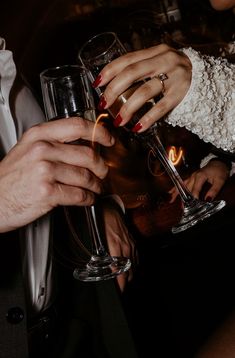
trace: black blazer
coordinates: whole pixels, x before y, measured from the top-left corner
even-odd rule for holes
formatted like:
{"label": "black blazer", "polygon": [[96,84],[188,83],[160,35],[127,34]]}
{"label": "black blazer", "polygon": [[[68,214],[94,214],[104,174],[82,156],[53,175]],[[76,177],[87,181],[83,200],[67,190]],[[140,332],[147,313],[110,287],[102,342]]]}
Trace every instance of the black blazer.
{"label": "black blazer", "polygon": [[27,358],[28,356],[27,336],[26,321],[27,321],[23,282],[22,275],[21,255],[19,239],[17,232],[12,232],[0,235],[0,358]]}
{"label": "black blazer", "polygon": [[[55,355],[48,354],[50,358],[102,358],[137,358],[134,344],[123,309],[120,296],[114,280],[95,283],[84,283],[74,280],[72,273],[77,261],[72,260],[73,264],[69,265],[69,260],[62,261],[55,248],[55,263],[57,268],[58,286],[59,295],[55,305],[59,312],[58,322],[59,328],[57,333],[60,338],[55,339]],[[27,315],[21,264],[21,253],[19,239],[16,231],[1,235],[0,242],[0,358],[29,358],[28,348]],[[80,248],[75,246],[67,247],[70,235],[63,214],[63,210],[57,210],[55,221],[54,241],[59,252],[75,259],[72,254]],[[83,228],[79,230],[86,236],[86,227],[83,220]]]}

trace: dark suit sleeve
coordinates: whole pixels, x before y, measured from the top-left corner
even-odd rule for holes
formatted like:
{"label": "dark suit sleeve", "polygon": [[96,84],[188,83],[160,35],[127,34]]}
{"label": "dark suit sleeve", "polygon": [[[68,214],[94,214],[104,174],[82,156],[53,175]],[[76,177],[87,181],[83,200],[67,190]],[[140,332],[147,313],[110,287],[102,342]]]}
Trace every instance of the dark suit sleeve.
{"label": "dark suit sleeve", "polygon": [[4,358],[27,358],[28,356],[27,338],[26,319],[25,300],[20,256],[21,256],[19,240],[18,236],[14,231],[5,235],[1,234],[0,237],[0,356]]}

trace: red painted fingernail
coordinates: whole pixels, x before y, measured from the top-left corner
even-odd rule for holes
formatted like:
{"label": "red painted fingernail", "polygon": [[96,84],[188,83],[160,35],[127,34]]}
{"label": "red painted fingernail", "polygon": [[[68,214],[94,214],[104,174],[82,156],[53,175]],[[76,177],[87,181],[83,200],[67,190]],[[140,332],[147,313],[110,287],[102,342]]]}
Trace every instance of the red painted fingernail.
{"label": "red painted fingernail", "polygon": [[113,125],[116,127],[118,127],[123,120],[120,114],[118,114],[115,119],[114,118]]}
{"label": "red painted fingernail", "polygon": [[212,197],[208,196],[206,199],[207,202],[211,202],[212,201]]}
{"label": "red painted fingernail", "polygon": [[104,96],[101,96],[100,100],[98,104],[98,108],[101,112],[106,106],[107,104],[106,98],[105,100]]}
{"label": "red painted fingernail", "polygon": [[101,83],[102,79],[101,75],[98,75],[94,82],[92,84],[93,89],[94,88],[99,87],[97,86]]}
{"label": "red painted fingernail", "polygon": [[135,133],[140,131],[142,128],[142,124],[139,122],[138,121],[132,129],[131,128],[132,132],[134,132]]}

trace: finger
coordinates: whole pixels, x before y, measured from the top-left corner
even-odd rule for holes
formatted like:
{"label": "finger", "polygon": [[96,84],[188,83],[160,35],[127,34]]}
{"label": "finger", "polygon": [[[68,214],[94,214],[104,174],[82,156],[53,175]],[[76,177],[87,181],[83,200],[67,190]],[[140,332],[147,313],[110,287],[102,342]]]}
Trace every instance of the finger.
{"label": "finger", "polygon": [[[77,187],[91,191],[97,194],[101,194],[101,181],[97,179],[98,178],[87,169],[73,166],[70,165],[50,163],[51,170],[50,171],[53,175],[53,180],[56,182],[71,186]],[[50,181],[50,177],[46,179]]]}
{"label": "finger", "polygon": [[39,140],[65,142],[70,142],[81,138],[90,141],[94,141],[105,146],[112,146],[114,143],[114,139],[111,135],[106,128],[101,125],[96,125],[92,122],[79,117],[70,117],[72,118],[61,119],[44,123],[32,127],[22,136],[22,141],[26,141],[30,142]]}
{"label": "finger", "polygon": [[174,187],[169,191],[168,192],[171,196],[170,200],[169,201],[170,204],[174,202],[179,194],[178,189]]}
{"label": "finger", "polygon": [[193,192],[193,188],[195,183],[195,176],[193,173],[189,178],[184,181],[185,184],[187,188],[191,193]]}
{"label": "finger", "polygon": [[[139,119],[140,129],[139,131],[140,133],[144,131],[178,105],[182,99],[186,94],[188,90],[190,81],[181,81],[181,85],[178,89],[178,78],[182,77],[184,72],[181,68],[174,72],[168,72],[168,79],[164,81],[165,90],[164,95],[160,100],[153,104],[152,108],[148,111]],[[130,120],[137,111],[139,109],[147,102],[147,103],[151,104],[150,99],[155,97],[160,94],[162,90],[162,86],[161,82],[157,78],[153,78],[153,79],[145,83],[136,90],[120,109],[119,114],[122,119],[121,125],[125,125],[128,120]]]}
{"label": "finger", "polygon": [[[159,44],[161,45],[154,46],[144,50],[140,50],[132,52],[130,52],[114,60],[110,63],[105,66],[100,73],[100,79],[99,86],[103,86],[107,84],[109,82],[117,75],[121,73],[126,67],[136,63],[137,62],[156,56],[165,52],[169,50],[169,46],[164,44]],[[131,80],[136,80],[135,76],[134,72],[132,72],[134,76]]]}
{"label": "finger", "polygon": [[[105,67],[101,73],[104,78],[101,82],[101,86],[109,82],[104,93],[106,104],[105,109],[113,103],[115,99],[135,82],[142,80],[148,77],[152,78],[160,73],[172,73],[184,83],[187,78],[191,79],[191,71],[187,70],[192,68],[190,62],[185,55],[170,48],[166,45],[155,46],[162,49],[159,51],[153,51],[150,53],[154,56],[150,58],[147,56],[138,56],[139,52],[132,52],[115,60]],[[176,83],[173,79],[171,83]],[[144,54],[145,50],[140,52]],[[178,74],[182,71],[182,75]]]}
{"label": "finger", "polygon": [[[179,193],[178,189],[175,186],[170,190],[168,192],[171,196],[171,198],[169,202],[169,203],[173,203],[176,199],[178,197]],[[194,176],[192,175],[191,177],[185,180],[184,179],[184,183],[188,190],[191,191],[194,184]]]}
{"label": "finger", "polygon": [[123,292],[128,281],[129,270],[128,272],[124,272],[124,273],[117,276],[117,282],[121,292]]}
{"label": "finger", "polygon": [[207,200],[211,199],[212,200],[216,197],[222,188],[224,184],[224,180],[217,179],[219,180],[215,181],[205,195],[205,199]]}
{"label": "finger", "polygon": [[[142,123],[143,131],[157,120],[156,115],[156,110],[147,110],[156,106],[155,102],[153,99],[155,96],[160,94],[162,88],[160,82],[156,84],[156,80],[154,79],[145,82],[141,85],[136,85],[135,88],[132,87],[131,91],[135,89],[132,94],[125,102],[120,109],[118,116],[119,120],[118,125],[124,126],[137,112],[139,117],[138,109],[143,108],[145,111],[145,116],[138,118],[140,123]],[[127,91],[130,92],[130,89]]]}
{"label": "finger", "polygon": [[200,175],[202,174],[200,173],[199,172],[197,176],[195,176],[195,181],[191,191],[193,196],[197,198],[199,198],[200,193],[204,184],[206,183],[207,179],[208,178],[204,175]]}
{"label": "finger", "polygon": [[30,147],[29,152],[30,152],[29,156],[31,161],[39,161],[47,161],[61,163],[68,165],[85,168],[94,173],[98,178],[103,179],[107,175],[108,171],[108,167],[103,159],[90,147],[82,145],[63,144],[56,142],[51,142],[39,141],[33,143]]}
{"label": "finger", "polygon": [[55,207],[59,205],[70,206],[70,205],[81,206],[89,206],[93,204],[94,202],[95,197],[93,192],[84,189],[66,185],[59,183],[49,186],[48,185],[45,191],[44,189],[44,195],[47,196],[51,196],[52,207]]}
{"label": "finger", "polygon": [[[117,97],[122,94],[126,99],[134,92],[135,88],[140,86],[142,83],[140,94],[144,93],[146,95],[145,101],[152,97],[161,91],[162,87],[160,81],[154,84],[153,88],[150,87],[151,91],[148,91],[148,84],[146,85],[142,81],[143,79],[148,77],[150,78],[154,76],[156,71],[156,67],[160,67],[163,72],[169,71],[169,67],[165,65],[158,66],[156,57],[147,61],[146,60],[135,63],[128,66],[113,79],[107,86],[105,90],[103,95],[106,101],[106,108],[110,107],[113,104]],[[146,68],[149,70],[146,73]],[[155,90],[158,86],[158,91]]]}

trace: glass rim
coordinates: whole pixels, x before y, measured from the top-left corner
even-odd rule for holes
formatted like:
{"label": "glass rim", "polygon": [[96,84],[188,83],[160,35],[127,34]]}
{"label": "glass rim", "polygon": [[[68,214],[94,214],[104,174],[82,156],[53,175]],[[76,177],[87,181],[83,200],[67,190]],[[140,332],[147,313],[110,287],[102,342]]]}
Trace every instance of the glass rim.
{"label": "glass rim", "polygon": [[[84,72],[87,76],[87,70],[85,66],[77,64],[66,64],[64,65],[53,66],[48,68],[47,68],[40,72],[40,78],[43,79],[53,80],[59,78],[67,78],[71,77],[72,74],[63,75],[59,75],[57,72],[57,70],[61,69],[61,70],[69,68],[78,69],[83,71],[80,72]],[[55,73],[55,75],[46,75],[50,70],[53,74],[53,70]]]}
{"label": "glass rim", "polygon": [[113,40],[107,49],[101,53],[97,55],[90,58],[90,60],[95,59],[99,59],[97,58],[101,57],[108,52],[111,47],[112,47],[115,42],[116,41],[120,42],[119,41],[118,37],[116,33],[112,31],[106,31],[99,33],[90,38],[89,40],[84,43],[78,52],[78,57],[82,63],[83,63],[87,61],[82,59],[81,54],[85,47],[93,41],[93,40],[103,36],[104,35],[111,35],[113,36]]}

